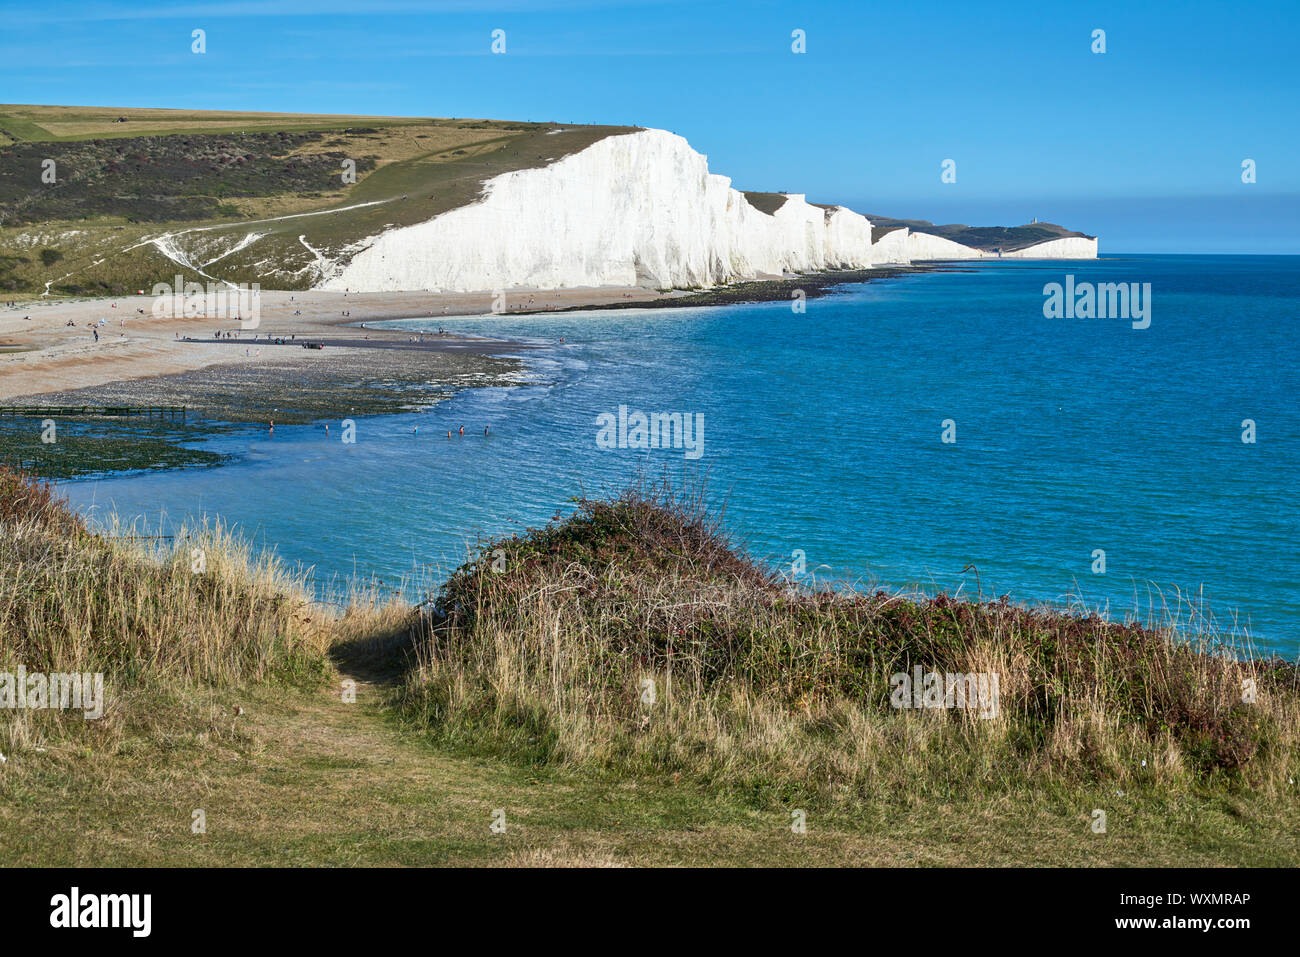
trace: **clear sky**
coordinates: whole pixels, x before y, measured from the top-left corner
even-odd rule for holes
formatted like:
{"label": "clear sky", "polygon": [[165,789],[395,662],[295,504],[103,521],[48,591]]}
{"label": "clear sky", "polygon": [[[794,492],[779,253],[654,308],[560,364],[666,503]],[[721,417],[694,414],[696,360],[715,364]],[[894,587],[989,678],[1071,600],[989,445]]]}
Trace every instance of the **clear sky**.
{"label": "clear sky", "polygon": [[[6,102],[500,118],[649,125],[681,133],[739,188],[806,192],[811,201],[844,203],[862,212],[976,224],[1017,224],[1035,217],[1101,235],[1103,252],[1300,252],[1300,1],[1077,3],[1027,2],[640,2],[413,0],[31,3],[4,0],[0,16],[0,99]],[[192,30],[206,30],[206,54],[191,53]],[[792,53],[792,30],[805,31],[807,53]],[[941,183],[941,163],[956,162],[956,183]],[[1256,183],[1241,182],[1245,158],[1256,161]],[[506,53],[490,52],[495,29],[505,30]],[[1095,29],[1105,30],[1105,53],[1092,53]]]}

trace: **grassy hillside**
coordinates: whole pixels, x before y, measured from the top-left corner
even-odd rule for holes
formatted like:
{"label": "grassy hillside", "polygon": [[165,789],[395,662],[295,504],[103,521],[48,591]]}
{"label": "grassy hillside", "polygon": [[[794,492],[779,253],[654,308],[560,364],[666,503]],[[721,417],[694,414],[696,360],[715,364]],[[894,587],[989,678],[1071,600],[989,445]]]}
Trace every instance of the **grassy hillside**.
{"label": "grassy hillside", "polygon": [[6,638],[0,648],[0,672],[13,674],[20,665],[32,672],[103,672],[109,700],[103,720],[92,722],[52,710],[5,710],[0,727],[0,752],[12,755],[48,739],[68,736],[80,746],[110,745],[150,718],[146,700],[162,702],[196,688],[257,683],[317,683],[324,677],[328,619],[314,613],[304,590],[273,561],[258,560],[220,528],[197,529],[181,535],[165,549],[137,548],[94,534],[44,486],[32,484],[12,471],[0,468],[0,626]]}
{"label": "grassy hillside", "polygon": [[[425,612],[360,593],[346,609],[322,607],[307,596],[301,576],[210,528],[163,546],[93,535],[45,490],[0,471],[0,669],[104,671],[105,717],[85,722],[79,713],[0,709],[0,824],[9,865],[772,864],[1294,865],[1300,861],[1300,802],[1295,791],[1298,692],[1294,665],[1236,659],[1170,642],[1166,633],[1008,606],[793,591],[735,550],[694,503],[641,493],[585,504],[572,519],[489,545],[482,560],[459,570]],[[1001,716],[987,721],[959,711],[896,710],[887,704],[886,676],[915,662],[942,669],[998,669],[1003,676]],[[1257,679],[1259,698],[1245,707],[1238,687],[1243,675]],[[204,833],[191,829],[195,809],[206,813]],[[807,833],[791,831],[795,811],[806,817]],[[1093,830],[1096,809],[1107,813],[1107,830]],[[491,830],[495,812],[505,812],[506,831]]]}
{"label": "grassy hillside", "polygon": [[[1300,683],[1294,663],[1237,658],[1198,636],[1011,604],[806,591],[792,586],[737,552],[697,502],[633,491],[612,502],[584,502],[577,516],[549,528],[485,546],[493,560],[467,566],[449,580],[439,600],[445,616],[421,651],[421,667],[409,685],[408,708],[444,742],[486,745],[496,753],[601,772],[686,776],[743,794],[793,795],[816,804],[858,801],[885,791],[901,799],[1030,791],[1050,780],[1083,787],[1159,789],[1168,792],[1249,789],[1294,800],[1300,757]],[[987,720],[961,708],[916,711],[893,706],[890,677],[918,667],[944,674],[998,674],[1001,712]],[[653,704],[638,695],[647,680],[658,689]],[[1256,701],[1243,702],[1244,681],[1258,690]]]}
{"label": "grassy hillside", "polygon": [[[121,294],[181,275],[200,282],[205,274],[277,288],[307,288],[316,278],[316,256],[298,238],[330,256],[387,226],[412,225],[475,200],[486,180],[503,172],[540,166],[632,128],[523,123],[467,119],[360,117],[0,105],[0,292],[30,294],[46,288],[60,294]],[[345,182],[345,160],[355,165],[355,182]],[[56,178],[51,184],[41,178],[52,159]],[[149,240],[164,236],[168,255]]]}

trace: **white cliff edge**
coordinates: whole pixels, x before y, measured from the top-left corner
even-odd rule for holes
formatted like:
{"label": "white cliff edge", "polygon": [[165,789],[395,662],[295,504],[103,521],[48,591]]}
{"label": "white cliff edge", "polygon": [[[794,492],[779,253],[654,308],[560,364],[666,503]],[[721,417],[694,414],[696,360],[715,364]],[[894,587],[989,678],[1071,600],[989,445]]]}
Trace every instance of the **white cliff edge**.
{"label": "white cliff edge", "polygon": [[1003,258],[1080,259],[1096,259],[1098,239],[1083,237],[1065,237],[1033,245],[1023,249],[1002,253]]}
{"label": "white cliff edge", "polygon": [[873,243],[872,252],[872,265],[889,264],[909,264],[908,245],[909,231],[907,227],[898,227],[877,237]]}
{"label": "white cliff edge", "polygon": [[912,232],[907,237],[907,253],[910,261],[949,260],[984,258],[1051,259],[1096,259],[1098,239],[1085,237],[1065,237],[1036,244],[1017,250],[989,251],[977,249],[940,237],[923,233]]}
{"label": "white cliff edge", "polygon": [[[873,245],[871,222],[848,208],[811,205],[802,194],[791,194],[771,216],[758,210],[723,176],[708,172],[707,160],[681,137],[659,129],[610,136],[548,166],[502,174],[486,182],[481,199],[417,225],[390,229],[349,247],[347,261],[322,263],[318,288],[376,291],[414,289],[454,291],[618,285],[687,288],[829,268],[860,268],[925,258],[969,258],[981,252],[937,237],[894,229]],[[1021,250],[1014,256],[1095,257],[1095,242],[1065,239]],[[1079,242],[1091,243],[1090,253]]]}
{"label": "white cliff edge", "polygon": [[912,231],[906,238],[906,249],[909,260],[944,260],[982,258],[986,255],[983,251],[951,240],[930,234]]}

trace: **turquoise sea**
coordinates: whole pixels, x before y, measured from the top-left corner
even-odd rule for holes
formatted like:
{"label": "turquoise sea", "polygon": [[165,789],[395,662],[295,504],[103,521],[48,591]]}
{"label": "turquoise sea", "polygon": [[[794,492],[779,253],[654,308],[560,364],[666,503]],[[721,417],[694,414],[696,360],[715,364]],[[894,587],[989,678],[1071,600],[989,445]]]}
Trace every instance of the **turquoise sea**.
{"label": "turquoise sea", "polygon": [[[1300,467],[1300,257],[1114,256],[1093,262],[988,262],[843,288],[796,313],[786,302],[698,309],[614,311],[407,321],[397,325],[528,341],[529,386],[467,390],[427,412],[357,420],[356,444],[344,445],[334,419],[328,441],[320,425],[222,433],[204,443],[235,458],[223,467],[121,476],[64,485],[73,503],[94,515],[142,516],[155,531],[175,520],[216,514],[290,561],[310,565],[322,587],[352,576],[377,577],[390,587],[413,575],[435,580],[466,557],[478,535],[518,530],[569,510],[572,496],[617,490],[639,475],[703,481],[733,530],[756,555],[788,570],[802,552],[805,581],[1010,597],[1023,603],[1068,602],[1144,618],[1185,596],[1213,615],[1224,633],[1293,658],[1300,649],[1300,508],[1295,493]],[[1084,281],[1151,283],[1150,328],[1111,318],[1046,319],[1043,286]],[[600,448],[597,418],[620,408],[703,416],[703,454],[691,460],[683,449]],[[955,427],[955,442],[943,442],[945,419]],[[1243,441],[1245,419],[1254,422],[1254,442]],[[1105,552],[1105,574],[1095,573],[1097,549]]]}

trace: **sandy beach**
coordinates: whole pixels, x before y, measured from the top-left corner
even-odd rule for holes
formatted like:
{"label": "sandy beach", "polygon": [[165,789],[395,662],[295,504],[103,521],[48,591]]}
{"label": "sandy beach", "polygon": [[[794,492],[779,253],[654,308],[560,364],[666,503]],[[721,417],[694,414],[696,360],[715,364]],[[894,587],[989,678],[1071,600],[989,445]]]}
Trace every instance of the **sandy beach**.
{"label": "sandy beach", "polygon": [[[361,327],[366,321],[485,314],[492,311],[494,294],[409,292],[355,293],[262,291],[260,321],[256,329],[241,329],[233,319],[153,317],[154,296],[74,300],[28,300],[0,308],[0,402],[229,365],[256,364],[274,355],[276,365],[310,367],[377,346],[410,348],[422,352],[490,354],[507,344],[452,336],[430,337],[412,345],[408,333]],[[661,298],[661,293],[643,288],[605,287],[506,292],[506,311],[512,313],[639,302]],[[323,351],[271,345],[269,337],[325,343]],[[213,338],[217,331],[237,334],[230,338]]]}

